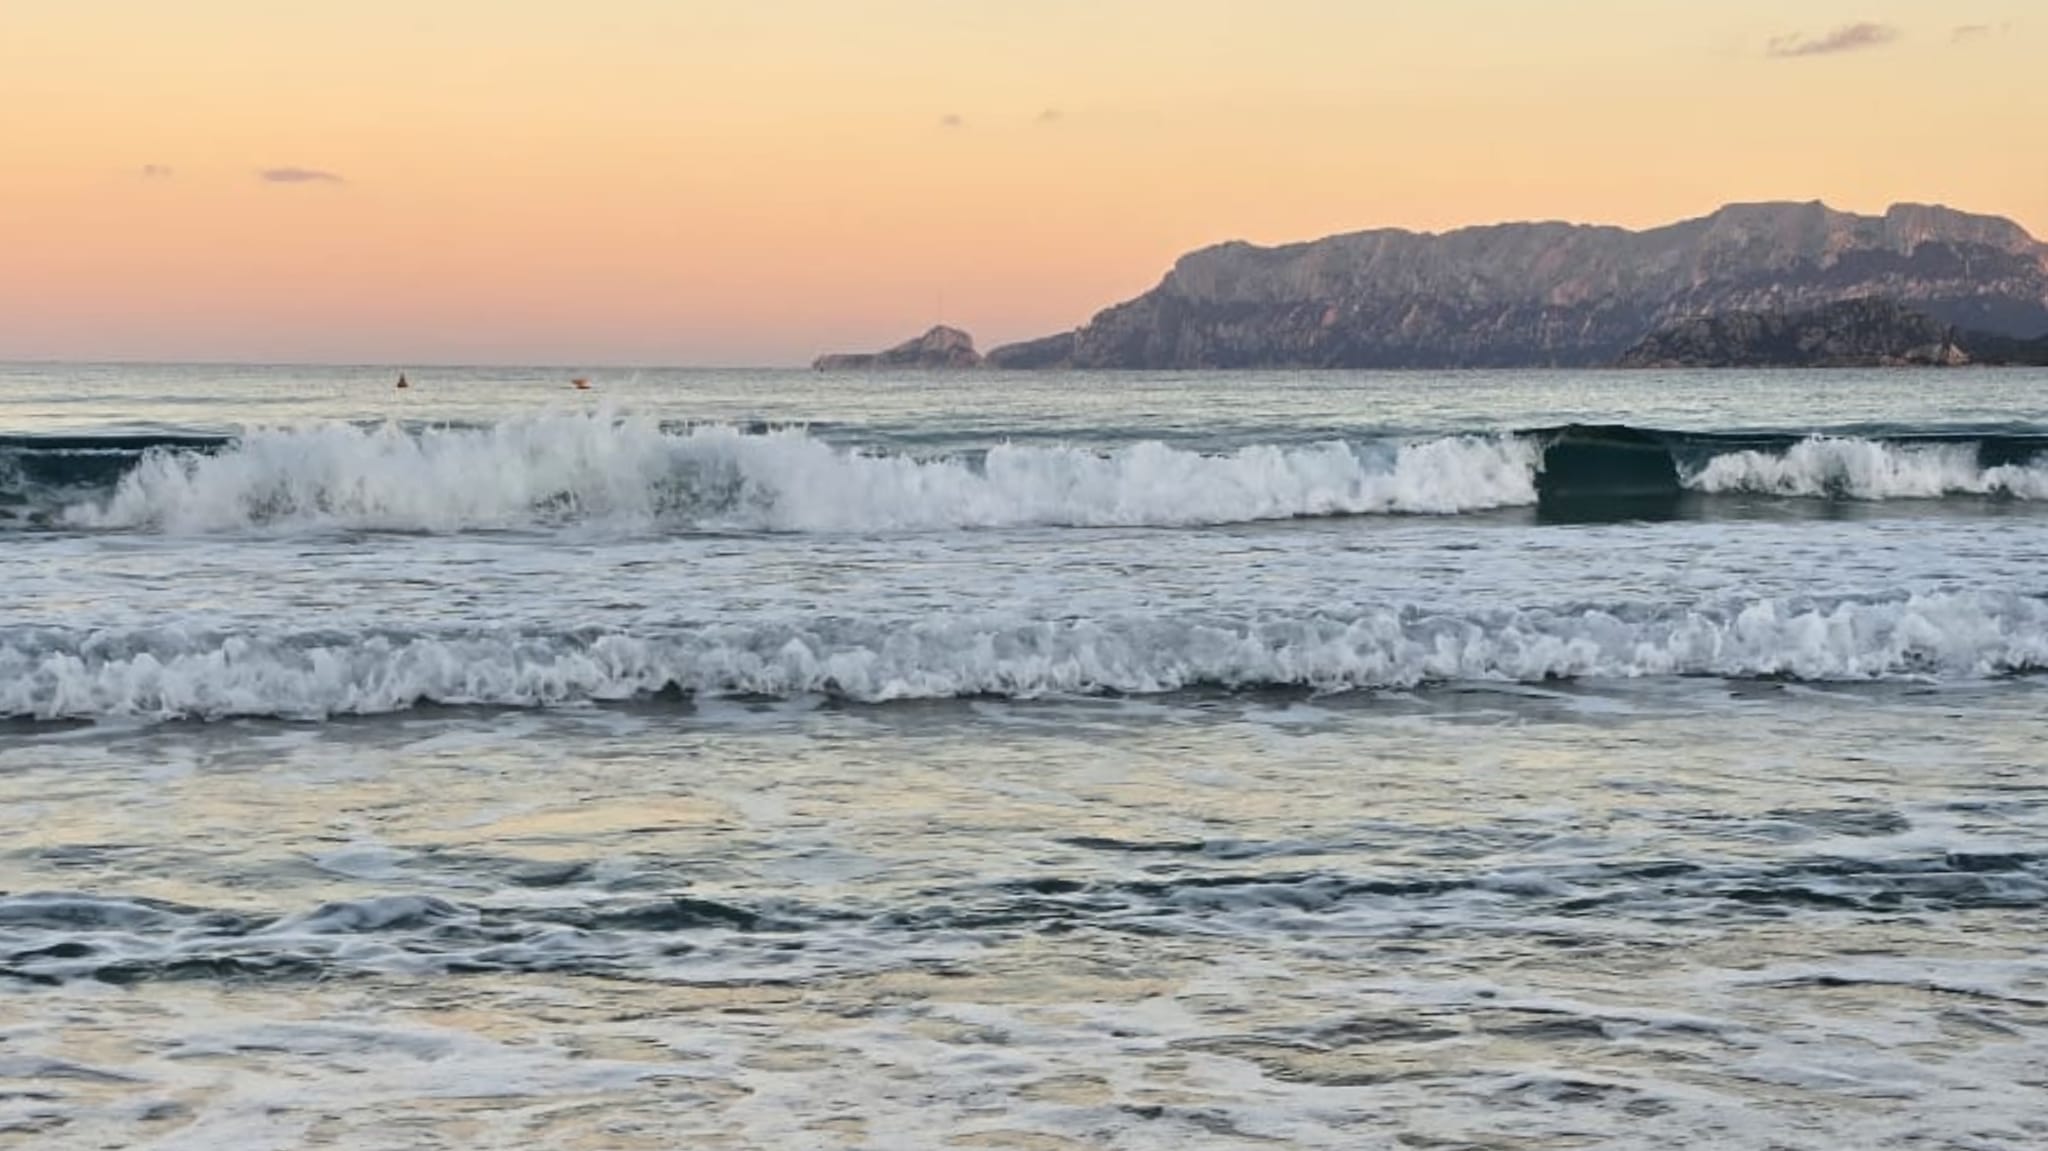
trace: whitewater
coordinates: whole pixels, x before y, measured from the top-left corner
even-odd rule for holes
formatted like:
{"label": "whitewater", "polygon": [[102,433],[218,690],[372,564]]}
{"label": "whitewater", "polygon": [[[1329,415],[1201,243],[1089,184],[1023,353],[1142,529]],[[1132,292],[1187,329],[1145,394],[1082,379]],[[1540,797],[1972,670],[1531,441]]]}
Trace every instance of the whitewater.
{"label": "whitewater", "polygon": [[2048,669],[2048,600],[1947,594],[1868,603],[1800,604],[1765,600],[1672,611],[1640,606],[1497,612],[1464,617],[1395,610],[1255,618],[1154,616],[1050,621],[952,614],[888,621],[830,618],[783,622],[729,622],[646,634],[592,629],[579,634],[520,631],[222,634],[174,628],[143,632],[0,631],[0,715],[36,718],[277,716],[306,719],[386,713],[425,704],[531,707],[634,698],[662,693],[789,697],[817,693],[866,702],[982,696],[1030,699],[1059,694],[1154,694],[1198,687],[1301,687],[1321,691],[1411,687],[1427,683],[1703,675],[1831,680],[2000,675]]}
{"label": "whitewater", "polygon": [[1480,1146],[2034,1149],[2048,1142],[2034,1087],[2048,1075],[2048,674],[2048,375],[2040,371],[840,376],[804,372],[602,371],[469,368],[368,368],[0,364],[0,1147],[590,1146],[1171,1148]]}
{"label": "whitewater", "polygon": [[60,521],[72,526],[198,532],[299,525],[419,532],[521,527],[588,519],[627,529],[669,526],[704,530],[877,531],[1029,525],[1186,525],[1321,515],[1405,512],[1444,514],[1534,501],[1532,445],[1510,439],[1462,437],[1382,446],[1377,460],[1333,441],[1290,448],[1258,444],[1215,456],[1147,441],[1103,451],[1069,447],[998,445],[977,453],[926,458],[834,447],[797,429],[748,434],[725,424],[671,432],[650,421],[600,412],[530,418],[475,429],[334,425],[252,432],[213,453],[169,450],[147,452],[105,500],[67,507]]}
{"label": "whitewater", "polygon": [[[1339,515],[1448,515],[1538,504],[1550,445],[1576,429],[1253,444],[1209,451],[1147,439],[1112,445],[1011,443],[917,454],[883,445],[839,445],[798,428],[749,429],[725,423],[677,427],[599,407],[596,411],[519,417],[478,427],[332,422],[251,430],[210,443],[185,437],[110,446],[18,440],[1,455],[0,485],[59,527],[193,534],[331,529],[408,532],[544,529],[576,524],[612,531],[885,532],[1033,526],[1198,526]],[[2021,463],[1985,464],[1979,441],[1936,443],[1812,435],[1761,451],[1657,432],[1669,440],[1674,488],[1701,493],[1879,500],[1974,495],[2036,501],[2048,496],[2048,453],[2031,453]],[[100,484],[36,485],[27,468],[51,459],[96,461]]]}

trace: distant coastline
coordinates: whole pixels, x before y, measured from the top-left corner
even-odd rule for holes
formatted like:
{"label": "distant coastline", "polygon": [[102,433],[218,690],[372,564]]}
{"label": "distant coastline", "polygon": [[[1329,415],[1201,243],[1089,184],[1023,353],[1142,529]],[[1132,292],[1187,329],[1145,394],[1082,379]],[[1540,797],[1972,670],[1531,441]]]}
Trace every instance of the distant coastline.
{"label": "distant coastline", "polygon": [[[1184,255],[1154,289],[1101,311],[1079,329],[976,352],[967,333],[944,326],[882,352],[820,356],[819,370],[963,368],[1090,370],[1336,369],[1594,367],[1679,360],[1690,366],[2040,363],[2048,329],[2048,247],[2008,219],[1929,205],[1899,204],[1880,216],[1855,215],[1812,203],[1730,204],[1707,216],[1642,231],[1558,223],[1510,223],[1432,234],[1379,229],[1270,248],[1229,242]],[[1768,350],[1790,324],[1835,351]],[[1682,329],[1699,337],[1680,355],[1640,346]],[[1716,335],[1696,328],[1703,321],[1739,316]],[[1856,329],[1813,336],[1815,323]],[[1826,309],[1879,300],[1832,314]]]}

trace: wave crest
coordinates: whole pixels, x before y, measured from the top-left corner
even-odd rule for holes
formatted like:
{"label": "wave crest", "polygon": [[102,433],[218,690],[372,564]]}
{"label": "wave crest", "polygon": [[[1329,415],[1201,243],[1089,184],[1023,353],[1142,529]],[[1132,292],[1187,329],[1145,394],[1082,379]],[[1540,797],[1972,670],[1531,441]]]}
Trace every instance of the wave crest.
{"label": "wave crest", "polygon": [[834,446],[799,430],[747,434],[723,425],[669,433],[653,422],[598,414],[519,419],[483,428],[404,429],[333,424],[252,432],[218,452],[152,451],[121,478],[110,496],[67,508],[62,520],[72,526],[204,533],[301,527],[442,532],[596,521],[632,528],[821,532],[995,527],[1191,525],[1344,514],[1406,513],[1445,514],[1535,502],[1540,447],[1516,437],[1459,437],[1357,449],[1336,441],[1302,446],[1257,445],[1214,456],[1147,441],[1103,452],[1064,446],[997,445],[979,458],[866,454]]}
{"label": "wave crest", "polygon": [[1888,599],[1823,602],[1760,600],[1690,608],[1642,606],[1447,614],[1398,609],[1267,617],[1177,616],[1055,621],[957,615],[898,622],[829,618],[790,623],[732,623],[661,634],[512,632],[217,634],[170,629],[119,633],[53,629],[0,631],[0,715],[36,718],[281,716],[299,718],[385,713],[424,703],[525,707],[632,698],[662,691],[787,696],[820,693],[866,702],[985,695],[1017,698],[1090,693],[1150,694],[1195,687],[1405,688],[1429,682],[1702,675],[1830,680],[1982,676],[2048,668],[2048,602],[2018,595],[1956,592]]}
{"label": "wave crest", "polygon": [[1895,499],[1932,499],[1955,494],[1999,495],[2028,500],[2048,499],[2048,469],[2037,464],[1982,467],[1976,443],[1905,444],[1846,437],[1811,437],[1791,445],[1783,453],[1747,450],[1713,456],[1684,481],[1687,487],[1710,493],[1749,493],[1808,498]]}

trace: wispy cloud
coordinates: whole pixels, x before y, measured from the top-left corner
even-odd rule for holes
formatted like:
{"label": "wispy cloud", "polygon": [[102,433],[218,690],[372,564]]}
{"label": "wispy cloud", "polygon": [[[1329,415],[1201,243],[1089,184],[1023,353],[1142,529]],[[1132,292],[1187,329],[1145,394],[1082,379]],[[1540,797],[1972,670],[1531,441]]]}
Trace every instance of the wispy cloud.
{"label": "wispy cloud", "polygon": [[1818,36],[1794,35],[1775,37],[1768,42],[1766,55],[1779,58],[1797,58],[1840,54],[1879,47],[1900,39],[1900,31],[1894,26],[1871,22],[1861,22],[1843,26]]}
{"label": "wispy cloud", "polygon": [[1051,125],[1060,122],[1064,117],[1063,111],[1057,107],[1048,107],[1039,112],[1035,119],[1035,123],[1042,125]]}
{"label": "wispy cloud", "polygon": [[338,173],[317,169],[286,166],[261,169],[257,174],[261,181],[274,184],[305,184],[314,183],[341,184],[347,181]]}
{"label": "wispy cloud", "polygon": [[1952,31],[1951,42],[1958,43],[1973,40],[2000,37],[2006,34],[2011,28],[2010,23],[2001,23],[1996,25],[1981,23],[1957,25]]}
{"label": "wispy cloud", "polygon": [[946,113],[939,120],[940,127],[951,129],[963,128],[967,122],[960,115],[953,113]]}
{"label": "wispy cloud", "polygon": [[168,179],[173,176],[173,169],[168,165],[153,163],[142,165],[139,171],[140,177],[145,180],[159,180]]}

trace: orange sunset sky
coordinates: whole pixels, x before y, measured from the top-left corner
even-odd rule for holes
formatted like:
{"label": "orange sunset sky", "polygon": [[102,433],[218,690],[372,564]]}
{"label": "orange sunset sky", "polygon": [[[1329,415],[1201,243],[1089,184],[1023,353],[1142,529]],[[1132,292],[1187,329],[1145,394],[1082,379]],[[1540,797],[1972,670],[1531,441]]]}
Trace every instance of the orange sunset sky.
{"label": "orange sunset sky", "polygon": [[1505,219],[1557,218],[1641,226],[1701,214],[1728,200],[1817,198],[1862,212],[1913,199],[2005,215],[2048,235],[2048,11],[2036,0],[1413,0],[1041,0],[1008,4],[967,0],[0,0],[0,358],[645,364],[798,364],[818,352],[889,344],[940,319],[971,329],[983,346],[1064,329],[1153,284],[1181,251],[1229,238],[1276,242],[1382,225],[1437,229]]}

